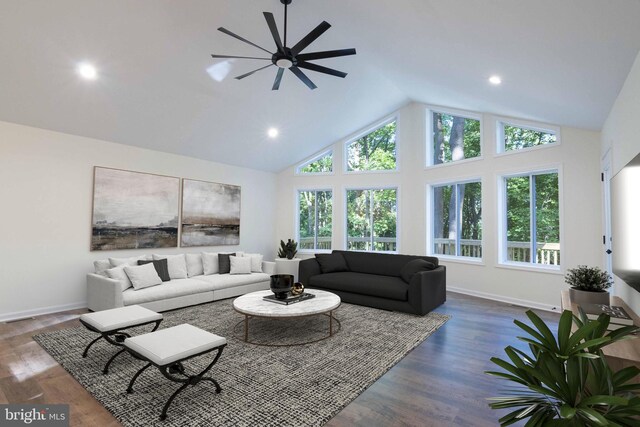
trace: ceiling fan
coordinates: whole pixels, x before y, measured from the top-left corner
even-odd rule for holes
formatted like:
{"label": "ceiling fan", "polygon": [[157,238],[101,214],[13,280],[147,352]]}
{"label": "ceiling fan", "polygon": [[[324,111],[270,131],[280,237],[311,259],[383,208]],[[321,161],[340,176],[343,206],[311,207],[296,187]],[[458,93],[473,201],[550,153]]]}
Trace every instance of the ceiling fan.
{"label": "ceiling fan", "polygon": [[287,7],[293,0],[279,0],[284,6],[284,36],[282,40],[278,31],[273,14],[269,12],[263,12],[277,48],[276,52],[272,52],[222,27],[218,28],[219,31],[271,54],[270,58],[223,55],[212,54],[212,58],[231,58],[267,60],[272,63],[234,78],[241,80],[261,70],[274,66],[279,67],[271,90],[278,90],[285,70],[288,69],[312,90],[318,88],[306,75],[301,68],[343,78],[346,77],[347,73],[315,64],[307,61],[353,55],[357,53],[354,48],[306,53],[300,53],[332,26],[325,20],[292,47],[287,47]]}

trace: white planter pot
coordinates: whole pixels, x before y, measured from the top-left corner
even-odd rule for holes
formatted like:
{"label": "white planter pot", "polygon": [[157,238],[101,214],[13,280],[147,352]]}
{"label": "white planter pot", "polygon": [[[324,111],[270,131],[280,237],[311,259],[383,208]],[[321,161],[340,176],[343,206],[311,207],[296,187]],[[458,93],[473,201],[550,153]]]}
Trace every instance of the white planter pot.
{"label": "white planter pot", "polygon": [[294,282],[297,282],[298,280],[299,263],[301,260],[297,258],[294,258],[290,260],[285,258],[275,258],[276,268],[276,274],[289,274],[294,276]]}
{"label": "white planter pot", "polygon": [[610,297],[609,292],[605,291],[596,292],[590,291],[585,291],[573,288],[570,288],[570,294],[571,302],[579,305],[594,304],[601,304],[610,305]]}

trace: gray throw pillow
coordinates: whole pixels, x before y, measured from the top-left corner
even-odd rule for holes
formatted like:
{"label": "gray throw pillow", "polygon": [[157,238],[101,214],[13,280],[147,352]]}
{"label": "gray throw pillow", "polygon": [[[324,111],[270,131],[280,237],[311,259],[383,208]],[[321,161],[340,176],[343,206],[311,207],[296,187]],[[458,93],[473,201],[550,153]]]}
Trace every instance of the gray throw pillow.
{"label": "gray throw pillow", "polygon": [[236,253],[219,253],[218,255],[219,267],[219,274],[225,274],[230,273],[230,261],[229,257],[232,256],[236,256]]}
{"label": "gray throw pillow", "polygon": [[142,265],[152,263],[157,273],[163,282],[170,281],[171,279],[169,274],[168,269],[167,259],[163,259],[159,260],[138,260],[138,265]]}
{"label": "gray throw pillow", "polygon": [[336,272],[349,271],[346,261],[343,256],[339,253],[333,253],[329,254],[316,254],[315,256],[320,266],[320,268],[323,274],[328,273]]}
{"label": "gray throw pillow", "polygon": [[421,259],[415,259],[405,264],[401,270],[400,275],[403,280],[408,284],[411,280],[412,276],[417,273],[423,271],[429,271],[434,269],[438,267],[434,263]]}

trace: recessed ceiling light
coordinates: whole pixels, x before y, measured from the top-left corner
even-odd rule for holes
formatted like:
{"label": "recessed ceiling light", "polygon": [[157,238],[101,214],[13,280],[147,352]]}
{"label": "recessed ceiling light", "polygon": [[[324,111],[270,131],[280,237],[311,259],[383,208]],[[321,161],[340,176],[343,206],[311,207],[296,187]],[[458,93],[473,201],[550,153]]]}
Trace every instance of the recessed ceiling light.
{"label": "recessed ceiling light", "polygon": [[502,83],[502,79],[498,76],[496,75],[494,75],[489,78],[489,82],[494,85],[499,85]]}
{"label": "recessed ceiling light", "polygon": [[77,70],[78,74],[85,79],[89,80],[93,80],[97,78],[97,72],[96,68],[92,65],[88,63],[82,63],[78,65]]}
{"label": "recessed ceiling light", "polygon": [[270,138],[275,138],[277,137],[279,133],[278,129],[274,128],[270,128],[267,133]]}

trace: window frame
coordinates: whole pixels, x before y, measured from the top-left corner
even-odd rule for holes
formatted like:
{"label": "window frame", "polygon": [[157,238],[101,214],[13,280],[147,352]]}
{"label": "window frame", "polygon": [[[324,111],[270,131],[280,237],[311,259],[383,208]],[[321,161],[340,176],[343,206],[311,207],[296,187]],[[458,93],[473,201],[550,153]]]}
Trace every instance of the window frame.
{"label": "window frame", "polygon": [[[485,140],[484,135],[484,125],[483,114],[476,112],[437,106],[426,105],[424,114],[425,122],[425,169],[437,168],[461,164],[474,161],[482,160],[484,157],[484,144]],[[434,164],[433,118],[433,113],[445,114],[479,121],[480,131],[480,155],[475,157],[462,159],[463,160]]]}
{"label": "window frame", "polygon": [[[294,175],[299,176],[310,176],[335,175],[335,159],[334,152],[333,148],[329,148],[311,157],[307,160],[297,165],[294,169]],[[332,170],[329,172],[301,172],[301,169],[316,161],[317,161],[329,155],[332,157]]]}
{"label": "window frame", "polygon": [[[507,196],[506,179],[518,177],[529,176],[530,181],[532,176],[553,173],[558,173],[558,191],[559,241],[561,254],[564,247],[564,235],[563,182],[563,169],[561,164],[554,164],[541,167],[501,173],[496,175],[498,202],[498,254],[496,267],[502,268],[524,270],[557,274],[564,274],[565,267],[561,257],[560,265],[541,264],[533,262],[508,261],[507,256],[508,245],[507,238]],[[534,215],[530,215],[529,222],[535,222],[536,218]],[[530,237],[535,231],[535,226],[531,226]],[[535,204],[535,198],[530,198],[530,207],[532,199]],[[530,185],[530,194],[533,188]],[[537,240],[534,245],[537,246]],[[533,208],[530,212],[534,212]]]}
{"label": "window frame", "polygon": [[[556,147],[561,146],[561,128],[558,126],[534,122],[520,119],[496,116],[494,119],[495,121],[495,142],[496,156],[502,156],[515,154]],[[530,147],[514,150],[506,150],[504,139],[504,124],[511,126],[533,131],[554,134],[556,137],[556,143],[546,144]]]}
{"label": "window frame", "polygon": [[[459,255],[436,254],[434,250],[435,237],[433,235],[435,227],[434,202],[435,204],[434,193],[434,188],[449,185],[458,185],[472,183],[480,183],[483,196],[480,205],[484,205],[484,191],[485,186],[483,180],[480,176],[472,176],[457,180],[446,180],[430,182],[426,184],[426,210],[428,219],[427,224],[426,254],[445,260],[459,262],[484,265],[485,243],[484,222],[484,218],[481,219],[483,226],[483,232],[480,241],[483,256],[478,258]],[[460,236],[459,232],[455,246],[459,247]],[[460,222],[463,219],[459,218]]]}
{"label": "window frame", "polygon": [[[294,207],[295,229],[295,235],[298,243],[301,241],[300,236],[300,214],[299,210],[300,198],[300,192],[322,192],[331,191],[331,196],[332,208],[331,245],[332,249],[317,249],[318,234],[317,231],[317,220],[316,222],[314,237],[314,249],[299,249],[299,253],[331,253],[334,247],[335,201],[335,191],[333,187],[315,187],[311,188],[307,187],[299,187],[294,189]],[[315,211],[316,219],[317,219],[317,212],[318,208],[316,203]]]}
{"label": "window frame", "polygon": [[[365,186],[343,187],[343,228],[344,232],[343,241],[345,251],[374,253],[385,253],[394,254],[401,253],[400,238],[401,233],[400,224],[400,185],[389,185],[387,186]],[[396,251],[375,251],[353,250],[348,249],[348,197],[347,195],[348,191],[362,191],[365,190],[396,190]],[[372,238],[374,237],[372,232]]]}
{"label": "window frame", "polygon": [[[384,118],[367,127],[353,136],[348,137],[342,144],[343,158],[343,174],[361,174],[392,173],[396,173],[400,171],[400,162],[399,137],[401,133],[399,123],[399,114],[396,112]],[[395,142],[396,146],[395,151],[395,156],[396,160],[395,169],[375,170],[348,170],[348,163],[349,157],[348,153],[350,145],[363,137],[395,121],[396,123],[396,127]]]}

